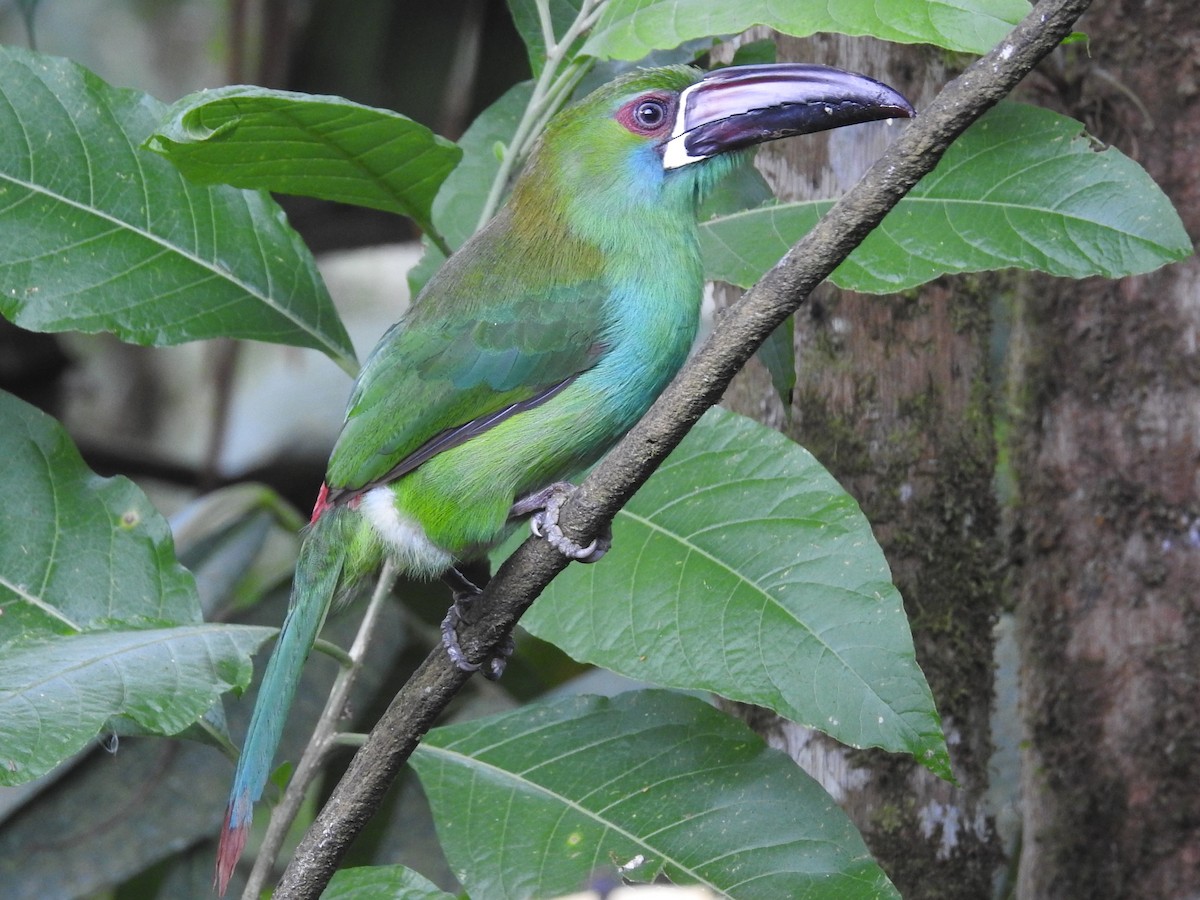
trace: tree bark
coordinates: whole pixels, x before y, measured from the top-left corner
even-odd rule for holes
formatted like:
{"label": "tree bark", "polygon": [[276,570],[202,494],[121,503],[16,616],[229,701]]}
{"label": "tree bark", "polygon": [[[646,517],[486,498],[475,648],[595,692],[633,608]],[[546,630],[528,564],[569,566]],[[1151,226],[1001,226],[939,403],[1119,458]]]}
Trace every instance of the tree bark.
{"label": "tree bark", "polygon": [[[991,743],[989,719],[992,691],[992,627],[998,602],[998,506],[991,488],[995,460],[988,372],[989,296],[982,279],[961,279],[890,297],[857,295],[822,285],[796,319],[798,381],[786,416],[763,367],[754,365],[734,383],[724,404],[775,426],[811,450],[861,504],[885,551],[912,623],[918,655],[942,714],[958,785],[946,784],[909,758],[849,749],[819,734],[779,720],[755,715],[750,721],[818,778],[855,821],[882,866],[906,898],[987,897],[1001,856],[984,800]],[[851,186],[896,132],[882,125],[831,132],[827,142],[810,139],[767,145],[757,163],[783,199],[837,196]],[[780,59],[823,63],[860,71],[899,87],[920,108],[949,78],[938,52],[829,35],[802,41],[779,39]]]}
{"label": "tree bark", "polygon": [[[1024,832],[1019,895],[1024,898],[1200,898],[1200,473],[1200,355],[1200,264],[1193,258],[1149,275],[1117,281],[1028,279],[1019,299],[1015,368],[1013,465],[1020,496],[1011,517],[1013,567],[1022,655],[1022,699],[1025,711]],[[1193,239],[1200,231],[1200,9],[1189,3],[1147,4],[1128,0],[1100,5],[1079,24],[1092,44],[1087,52],[1077,51],[1043,82],[1046,101],[1085,121],[1091,133],[1137,159],[1173,199]]]}

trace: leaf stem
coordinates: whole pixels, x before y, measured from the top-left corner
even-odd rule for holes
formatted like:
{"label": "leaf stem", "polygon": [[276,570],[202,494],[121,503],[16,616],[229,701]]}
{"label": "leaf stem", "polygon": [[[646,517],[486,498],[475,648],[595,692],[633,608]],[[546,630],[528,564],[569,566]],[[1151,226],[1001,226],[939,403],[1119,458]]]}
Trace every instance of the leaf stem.
{"label": "leaf stem", "polygon": [[503,157],[482,209],[477,229],[482,228],[494,215],[513,174],[524,160],[548,119],[560,108],[571,91],[595,62],[591,57],[575,57],[566,62],[573,44],[594,22],[608,0],[584,0],[577,17],[559,40],[553,40],[553,30],[549,18],[548,0],[537,0],[544,36],[548,37],[545,63],[534,85],[532,94]]}
{"label": "leaf stem", "polygon": [[542,31],[542,37],[546,48],[547,54],[555,42],[552,18],[549,6],[549,0],[537,0],[536,6]]}
{"label": "leaf stem", "polygon": [[313,649],[317,650],[336,660],[342,668],[348,668],[354,665],[354,660],[351,654],[344,650],[338,645],[332,642],[321,639],[314,641]]}
{"label": "leaf stem", "polygon": [[438,231],[431,221],[425,231],[425,235],[431,242],[442,255],[449,257],[453,251],[449,244],[442,234]]}

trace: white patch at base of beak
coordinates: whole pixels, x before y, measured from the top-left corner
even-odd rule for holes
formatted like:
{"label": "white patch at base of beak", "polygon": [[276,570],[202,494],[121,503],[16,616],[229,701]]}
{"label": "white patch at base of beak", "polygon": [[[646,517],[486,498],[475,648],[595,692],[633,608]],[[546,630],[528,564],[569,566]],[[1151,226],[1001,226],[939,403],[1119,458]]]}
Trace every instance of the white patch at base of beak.
{"label": "white patch at base of beak", "polygon": [[663,166],[665,170],[675,169],[708,158],[704,156],[696,156],[689,153],[683,140],[686,134],[686,119],[689,97],[690,93],[698,86],[699,82],[684,89],[678,98],[676,120],[670,136],[664,143],[662,152]]}

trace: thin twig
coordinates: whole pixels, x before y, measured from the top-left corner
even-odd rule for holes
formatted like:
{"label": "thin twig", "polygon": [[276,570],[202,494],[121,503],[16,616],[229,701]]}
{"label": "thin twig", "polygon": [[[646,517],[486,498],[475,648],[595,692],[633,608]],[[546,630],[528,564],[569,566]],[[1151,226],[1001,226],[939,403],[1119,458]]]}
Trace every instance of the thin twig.
{"label": "thin twig", "polygon": [[[560,523],[573,539],[587,543],[651,474],[706,409],[717,402],[728,383],[771,331],[802,304],[813,288],[832,272],[917,182],[933,168],[951,142],[1009,91],[1068,34],[1091,0],[1044,0],[993,50],[955,79],[899,136],[855,187],[724,316],[719,326],[636,427],[604,459],[561,510]],[[453,666],[440,646],[431,652],[376,725],[296,851],[274,895],[279,900],[319,897],[350,842],[361,830],[417,743],[468,677]],[[502,565],[485,590],[478,622],[460,630],[460,640],[470,660],[478,661],[511,630],[520,616],[567,561],[544,541],[528,540]]]}
{"label": "thin twig", "polygon": [[539,18],[539,22],[542,32],[542,37],[547,53],[555,42],[552,19],[549,4],[549,0],[536,0],[536,6]]}
{"label": "thin twig", "polygon": [[550,35],[546,43],[546,59],[536,81],[529,101],[507,147],[482,209],[477,228],[482,228],[492,217],[499,205],[512,174],[523,161],[546,121],[563,102],[570,91],[594,61],[589,58],[572,60],[563,73],[558,70],[568,55],[575,40],[582,34],[597,11],[602,9],[606,0],[585,0],[576,19],[559,40],[554,40],[547,6],[542,23],[543,30]]}

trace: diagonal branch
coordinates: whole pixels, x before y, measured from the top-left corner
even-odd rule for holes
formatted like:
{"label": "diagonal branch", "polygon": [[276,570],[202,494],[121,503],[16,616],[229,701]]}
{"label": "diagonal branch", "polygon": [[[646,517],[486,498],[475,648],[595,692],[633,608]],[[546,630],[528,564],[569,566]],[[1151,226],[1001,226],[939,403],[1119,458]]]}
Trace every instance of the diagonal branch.
{"label": "diagonal branch", "polygon": [[[616,514],[708,408],[717,402],[732,378],[775,327],[802,305],[815,286],[824,280],[922,177],[932,170],[950,143],[1008,92],[1066,37],[1091,0],[1043,0],[999,45],[960,75],[907,127],[866,174],[815,227],[721,319],[719,326],[634,429],[605,457],[562,509],[560,523],[571,538],[586,544]],[[318,898],[352,839],[358,834],[418,742],[469,676],[453,667],[441,647],[435,649],[393,700],[296,851],[275,894],[276,898]],[[484,593],[480,621],[459,630],[468,659],[479,660],[508,633],[553,577],[567,565],[567,560],[544,541],[528,540],[500,568]]]}

